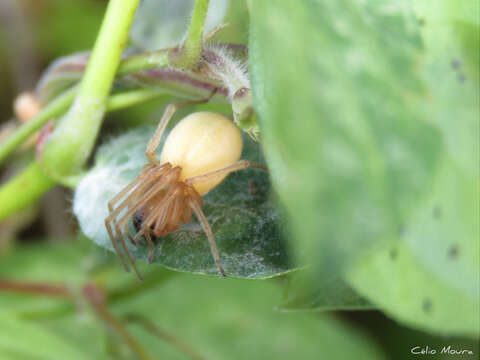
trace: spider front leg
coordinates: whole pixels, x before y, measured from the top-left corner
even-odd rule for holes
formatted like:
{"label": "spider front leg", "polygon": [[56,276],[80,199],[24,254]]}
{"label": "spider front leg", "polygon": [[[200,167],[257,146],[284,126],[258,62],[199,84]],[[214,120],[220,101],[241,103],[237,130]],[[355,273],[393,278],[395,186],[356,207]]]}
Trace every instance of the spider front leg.
{"label": "spider front leg", "polygon": [[177,110],[190,105],[206,103],[214,96],[218,89],[215,88],[208,97],[202,99],[196,100],[192,100],[168,105],[157,127],[153,136],[150,140],[147,146],[146,153],[147,158],[151,164],[158,164],[160,163],[156,156],[155,152],[160,142],[162,136],[170,120],[173,116]]}
{"label": "spider front leg", "polygon": [[[122,253],[119,249],[117,240],[113,233],[111,225],[114,225],[117,216],[123,208],[127,206],[131,191],[141,183],[145,176],[143,171],[133,182],[128,185],[112,199],[108,203],[109,216],[105,220],[105,225],[113,246],[115,251],[118,255],[126,271],[129,273],[130,269]],[[125,196],[128,198],[120,202]],[[120,201],[119,207],[117,205]],[[122,247],[125,248],[122,243]],[[147,171],[150,169],[146,169]]]}
{"label": "spider front leg", "polygon": [[131,271],[119,247],[118,243],[122,245],[123,252],[127,257],[134,269],[139,279],[141,279],[141,275],[136,266],[135,261],[129,252],[122,233],[121,227],[124,226],[124,232],[131,241],[131,236],[128,231],[128,223],[124,220],[125,216],[118,220],[117,217],[121,215],[124,210],[128,209],[127,214],[133,211],[131,209],[133,203],[138,207],[138,202],[146,201],[144,196],[151,196],[152,190],[155,190],[155,186],[165,173],[171,169],[171,164],[165,164],[159,167],[152,165],[146,165],[137,178],[128,185],[113,198],[108,203],[109,216],[105,220],[105,225],[115,251],[120,258],[126,271]]}
{"label": "spider front leg", "polygon": [[268,168],[260,164],[246,160],[239,160],[233,164],[217,170],[204,174],[192,177],[186,180],[185,182],[189,196],[187,200],[189,205],[197,217],[209,241],[211,252],[219,270],[223,277],[226,277],[225,271],[222,265],[212,230],[208,221],[201,208],[202,201],[200,196],[193,186],[194,184],[211,179],[212,177],[216,177],[220,175],[228,175],[229,173],[250,167],[254,167],[268,171]]}

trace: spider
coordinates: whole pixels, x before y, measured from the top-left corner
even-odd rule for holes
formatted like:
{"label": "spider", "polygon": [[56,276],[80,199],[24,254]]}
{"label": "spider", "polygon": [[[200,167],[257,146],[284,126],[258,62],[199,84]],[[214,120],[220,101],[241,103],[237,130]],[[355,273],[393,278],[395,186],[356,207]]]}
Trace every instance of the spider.
{"label": "spider", "polygon": [[[119,242],[140,280],[142,277],[127,247],[125,236],[136,246],[144,237],[149,247],[148,262],[152,262],[155,250],[155,240],[179,229],[180,223],[189,224],[194,213],[207,237],[213,258],[221,275],[225,277],[225,271],[222,265],[210,225],[202,210],[202,197],[222,182],[229,173],[250,167],[268,170],[263,165],[245,160],[239,160],[242,150],[242,138],[239,130],[231,120],[220,114],[209,112],[193,113],[182,119],[172,130],[165,141],[159,161],[155,153],[168,122],[179,108],[189,105],[207,102],[213,96],[213,92],[207,99],[189,101],[168,105],[153,136],[149,142],[146,151],[147,163],[136,178],[108,202],[109,215],[105,220],[105,225],[115,251],[120,258],[127,272],[131,270],[119,248]],[[130,218],[137,233],[132,235],[129,229]]]}

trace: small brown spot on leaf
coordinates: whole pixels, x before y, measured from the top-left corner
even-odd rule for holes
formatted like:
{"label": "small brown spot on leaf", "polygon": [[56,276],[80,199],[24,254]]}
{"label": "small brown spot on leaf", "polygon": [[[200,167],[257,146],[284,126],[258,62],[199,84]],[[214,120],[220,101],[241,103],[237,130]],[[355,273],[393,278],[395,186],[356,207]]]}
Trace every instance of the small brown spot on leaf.
{"label": "small brown spot on leaf", "polygon": [[461,63],[459,59],[453,59],[451,62],[451,67],[456,70],[460,68],[461,67]]}
{"label": "small brown spot on leaf", "polygon": [[454,259],[458,258],[459,252],[459,248],[457,244],[454,244],[453,246],[452,244],[448,250],[448,256],[450,259]]}
{"label": "small brown spot on leaf", "polygon": [[425,313],[430,313],[432,309],[432,303],[430,299],[424,299],[422,304],[422,308]]}
{"label": "small brown spot on leaf", "polygon": [[398,256],[398,250],[396,248],[392,248],[394,249],[391,249],[389,255],[390,253],[390,256],[391,260],[395,260]]}

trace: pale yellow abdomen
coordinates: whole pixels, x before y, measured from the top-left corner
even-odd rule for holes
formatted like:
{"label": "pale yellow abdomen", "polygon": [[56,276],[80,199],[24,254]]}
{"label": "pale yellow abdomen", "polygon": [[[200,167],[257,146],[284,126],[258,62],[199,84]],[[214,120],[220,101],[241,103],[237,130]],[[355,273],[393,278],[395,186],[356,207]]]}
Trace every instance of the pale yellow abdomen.
{"label": "pale yellow abdomen", "polygon": [[[184,181],[189,178],[220,169],[232,164],[240,158],[242,150],[242,138],[240,132],[233,122],[223,115],[210,112],[197,112],[189,115],[180,121],[172,130],[166,140],[161,155],[161,163],[169,162],[174,166],[181,166],[180,180]],[[224,179],[225,175],[221,175],[193,185],[200,195],[205,194],[216,186]]]}

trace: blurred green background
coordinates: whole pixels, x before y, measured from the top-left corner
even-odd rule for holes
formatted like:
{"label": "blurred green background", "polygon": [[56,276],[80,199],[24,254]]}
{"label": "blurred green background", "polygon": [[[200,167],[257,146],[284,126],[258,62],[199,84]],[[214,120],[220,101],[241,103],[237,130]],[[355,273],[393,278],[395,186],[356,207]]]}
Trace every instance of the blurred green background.
{"label": "blurred green background", "polygon": [[[428,359],[479,359],[478,340],[434,336],[401,326],[377,311],[319,312],[299,311],[283,312],[275,310],[282,300],[283,278],[260,281],[221,279],[172,272],[155,265],[142,267],[147,274],[145,282],[139,284],[131,274],[124,273],[117,258],[81,235],[71,210],[72,191],[57,187],[44,196],[41,202],[0,224],[0,360],[35,359],[128,359],[135,358],[117,331],[113,330],[85,301],[18,293],[6,290],[5,281],[51,285],[62,284],[80,293],[87,283],[94,283],[108,295],[107,309],[127,327],[154,359],[396,359],[423,358],[409,353],[414,346],[440,349],[444,346],[475,350],[475,356],[424,355]],[[23,91],[33,90],[43,70],[56,58],[92,48],[107,2],[103,0],[0,0],[0,140],[9,134],[13,116],[12,104],[16,95]],[[171,97],[166,97],[131,109],[108,115],[103,129],[104,135],[117,134],[137,124],[155,124]],[[221,40],[248,44],[248,13],[244,1],[234,0],[227,15],[230,25],[221,36]],[[20,151],[0,169],[0,181],[4,182],[33,156],[32,148]],[[146,317],[169,336],[159,339],[133,321],[124,321],[126,314]],[[190,352],[180,349],[176,341],[186,344]]]}

